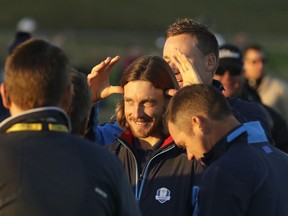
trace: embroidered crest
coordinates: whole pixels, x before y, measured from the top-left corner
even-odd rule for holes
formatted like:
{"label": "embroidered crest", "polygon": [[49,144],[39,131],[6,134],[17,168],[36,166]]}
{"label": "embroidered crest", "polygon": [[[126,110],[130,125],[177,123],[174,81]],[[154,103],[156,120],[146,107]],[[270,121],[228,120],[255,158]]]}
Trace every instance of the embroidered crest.
{"label": "embroidered crest", "polygon": [[166,202],[167,201],[169,201],[171,197],[170,194],[170,190],[167,190],[169,189],[163,187],[163,188],[158,189],[156,193],[155,198],[157,200],[162,204]]}

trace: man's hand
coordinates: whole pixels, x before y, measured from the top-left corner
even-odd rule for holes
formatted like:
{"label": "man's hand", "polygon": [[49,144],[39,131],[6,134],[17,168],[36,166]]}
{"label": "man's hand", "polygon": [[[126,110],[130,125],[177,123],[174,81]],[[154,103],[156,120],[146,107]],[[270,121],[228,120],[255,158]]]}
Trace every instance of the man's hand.
{"label": "man's hand", "polygon": [[179,49],[175,49],[173,57],[171,59],[181,73],[183,82],[183,86],[194,84],[204,83],[203,82],[201,78],[196,70],[195,66],[193,64]]}
{"label": "man's hand", "polygon": [[117,93],[119,94],[123,93],[123,88],[119,86],[111,86],[109,80],[109,74],[114,64],[119,61],[120,58],[121,57],[117,56],[113,58],[108,57],[103,61],[92,69],[90,74],[88,74],[87,79],[88,84],[90,88],[92,96],[92,101],[95,102],[108,97],[113,94]]}
{"label": "man's hand", "polygon": [[165,94],[172,97],[173,96],[177,93],[177,90],[175,89],[169,89],[165,91]]}

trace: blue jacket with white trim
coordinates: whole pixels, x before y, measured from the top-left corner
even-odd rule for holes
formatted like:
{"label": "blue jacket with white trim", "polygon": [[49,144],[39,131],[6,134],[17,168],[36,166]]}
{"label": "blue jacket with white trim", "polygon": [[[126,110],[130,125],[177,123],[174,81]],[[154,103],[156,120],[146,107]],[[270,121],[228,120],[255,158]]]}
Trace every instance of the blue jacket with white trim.
{"label": "blue jacket with white trim", "polygon": [[252,216],[258,215],[273,216],[281,216],[288,215],[288,207],[287,203],[288,197],[288,189],[287,185],[288,179],[288,156],[284,153],[273,146],[269,143],[263,130],[258,122],[251,122],[242,125],[231,132],[214,146],[201,160],[209,167],[204,171],[201,182],[199,193],[199,216],[206,216],[210,215],[219,216],[231,215],[236,216],[241,215]]}

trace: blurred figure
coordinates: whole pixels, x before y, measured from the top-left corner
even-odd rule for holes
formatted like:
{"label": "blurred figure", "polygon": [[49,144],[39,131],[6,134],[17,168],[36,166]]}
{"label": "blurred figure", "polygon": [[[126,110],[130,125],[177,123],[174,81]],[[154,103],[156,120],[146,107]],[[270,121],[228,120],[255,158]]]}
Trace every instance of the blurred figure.
{"label": "blurred figure", "polygon": [[16,26],[16,31],[19,32],[26,32],[32,34],[36,31],[37,27],[37,23],[33,18],[29,17],[24,17],[22,18],[18,21],[18,22]]}
{"label": "blurred figure", "polygon": [[244,77],[243,67],[242,54],[239,48],[231,44],[225,44],[219,48],[219,64],[213,79],[219,80],[223,84],[224,88],[223,94],[227,97],[235,97],[252,102],[257,103],[260,108],[265,112],[269,121],[269,125],[271,129],[272,137],[275,142],[276,147],[288,153],[288,137],[286,136],[288,133],[288,127],[285,121],[276,111],[262,103],[259,96],[257,92],[248,85]]}
{"label": "blurred figure", "polygon": [[24,42],[27,40],[32,38],[32,35],[28,32],[23,32],[19,31],[21,32],[16,32],[15,37],[12,42],[9,46],[8,50],[8,54],[10,54],[15,48],[15,47]]}
{"label": "blurred figure", "polygon": [[244,60],[244,65],[245,77],[248,81],[249,86],[256,90],[261,98],[262,103],[274,109],[285,119],[286,123],[288,123],[288,85],[285,81],[278,78],[272,76],[265,71],[265,65],[267,61],[266,55],[264,50],[261,46],[252,44],[246,47],[243,52]]}
{"label": "blurred figure", "polygon": [[70,105],[72,94],[72,86],[70,78],[70,64],[62,50],[42,40],[31,39],[18,46],[8,57],[5,64],[5,79],[1,87],[1,91],[4,106],[10,110],[11,116],[0,124],[0,178],[1,184],[0,201],[0,215],[11,216],[27,215],[31,216],[48,215],[58,216],[67,215],[73,216],[92,215],[116,215],[127,216],[140,215],[139,211],[126,176],[120,163],[115,157],[103,149],[96,146],[92,143],[77,136],[70,134],[71,128],[69,119],[62,109]]}
{"label": "blurred figure", "polygon": [[92,99],[90,89],[87,83],[87,79],[85,75],[82,73],[74,69],[71,69],[71,78],[73,86],[73,95],[71,104],[66,110],[66,111],[69,116],[71,121],[72,131],[73,134],[77,134],[83,136],[84,136],[87,128],[88,120],[90,112],[92,105]]}
{"label": "blurred figure", "polygon": [[170,101],[167,110],[167,119],[169,131],[175,142],[179,147],[186,148],[187,154],[189,159],[196,158],[206,165],[207,167],[202,176],[199,191],[199,216],[209,216],[213,215],[218,216],[227,215],[250,216],[255,215],[276,216],[284,216],[288,215],[288,207],[287,203],[288,195],[288,186],[287,188],[288,175],[286,171],[288,168],[288,156],[284,153],[273,146],[269,143],[264,131],[259,122],[250,122],[242,124],[235,118],[229,105],[220,91],[212,86],[198,84],[185,87],[179,90]]}
{"label": "blurred figure", "polygon": [[37,25],[36,21],[32,18],[28,17],[23,17],[25,18],[20,19],[17,24],[16,27],[16,32],[15,36],[13,40],[9,46],[8,53],[10,54],[14,49],[17,46],[23,42],[31,38],[37,27]]}
{"label": "blurred figure", "polygon": [[222,46],[220,46],[219,51],[219,64],[217,69],[214,75],[214,79],[218,80],[219,81],[223,84],[224,88],[223,94],[227,97],[240,97],[242,93],[243,89],[244,79],[243,71],[242,54],[240,50],[235,46],[233,45],[225,44]]}

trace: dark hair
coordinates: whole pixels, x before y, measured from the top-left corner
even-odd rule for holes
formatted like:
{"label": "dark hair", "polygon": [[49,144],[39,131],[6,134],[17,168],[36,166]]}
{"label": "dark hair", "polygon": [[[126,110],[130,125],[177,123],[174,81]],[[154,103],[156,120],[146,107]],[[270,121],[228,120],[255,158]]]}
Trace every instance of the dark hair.
{"label": "dark hair", "polygon": [[67,111],[67,113],[70,117],[72,128],[72,133],[76,134],[80,134],[84,133],[86,128],[86,124],[88,121],[89,114],[92,106],[92,99],[90,89],[88,85],[86,76],[82,73],[74,69],[71,69],[71,78],[73,86],[73,93],[72,102],[70,106]]}
{"label": "dark hair", "polygon": [[188,34],[195,38],[197,43],[196,45],[199,50],[205,55],[207,55],[211,53],[215,54],[217,61],[219,57],[219,49],[217,40],[215,36],[206,26],[199,23],[192,19],[184,18],[183,19],[179,19],[168,27],[165,37],[166,39],[172,36],[176,36],[182,34]]}
{"label": "dark hair", "polygon": [[[143,56],[138,58],[133,62],[128,67],[124,72],[122,76],[119,84],[123,87],[129,82],[134,81],[138,81],[138,80],[151,82],[155,88],[163,90],[163,94],[165,95],[165,91],[169,89],[178,89],[179,87],[176,79],[173,72],[168,64],[165,60],[160,57],[156,56]],[[120,100],[117,105],[116,108],[117,120],[120,126],[127,129],[128,127],[125,117],[124,112],[124,101]],[[168,95],[167,98],[168,100]]]}
{"label": "dark hair", "polygon": [[229,115],[233,115],[232,111],[223,94],[219,90],[214,87],[210,85],[200,84],[195,84],[190,86],[186,86],[180,89],[171,99],[167,108],[166,115],[166,121],[169,121],[180,126],[184,129],[190,125],[186,121],[190,120],[192,116],[201,116],[206,117],[212,120],[221,120]]}
{"label": "dark hair", "polygon": [[43,40],[35,39],[30,39],[16,47],[8,57],[5,64],[5,83],[8,95],[10,96],[14,103],[24,110],[47,106],[58,106],[63,98],[67,87],[70,82],[70,77],[69,73],[70,67],[68,59],[62,50]]}
{"label": "dark hair", "polygon": [[243,56],[245,56],[247,52],[247,51],[252,50],[254,50],[260,52],[261,54],[262,59],[263,63],[266,63],[267,62],[267,58],[265,49],[259,44],[249,44],[245,46],[243,50]]}

